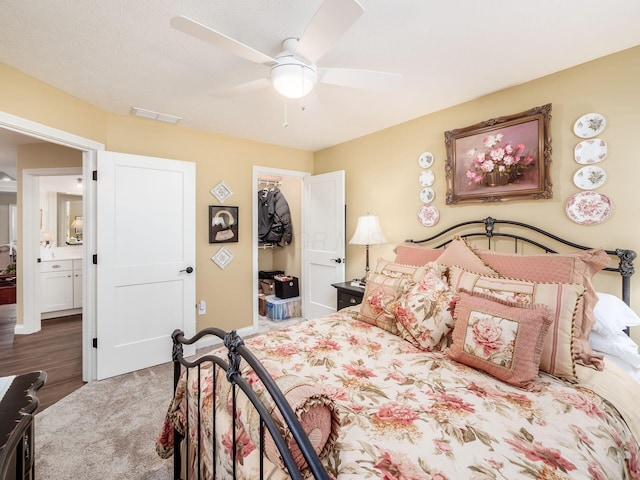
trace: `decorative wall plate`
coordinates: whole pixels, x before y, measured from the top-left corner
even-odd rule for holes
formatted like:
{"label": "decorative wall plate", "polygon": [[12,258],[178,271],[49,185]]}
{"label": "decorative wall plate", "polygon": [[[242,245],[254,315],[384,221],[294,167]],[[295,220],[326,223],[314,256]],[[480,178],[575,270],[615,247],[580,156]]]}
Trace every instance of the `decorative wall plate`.
{"label": "decorative wall plate", "polygon": [[439,210],[435,206],[431,205],[424,205],[419,208],[418,216],[420,223],[425,226],[433,226],[437,224],[439,220],[440,216]]}
{"label": "decorative wall plate", "polygon": [[435,194],[434,190],[430,187],[426,187],[421,190],[420,195],[420,199],[424,204],[430,203],[434,200],[435,196]]}
{"label": "decorative wall plate", "polygon": [[599,188],[605,181],[607,177],[605,170],[599,166],[595,165],[589,165],[579,169],[575,174],[573,180],[574,184],[579,188],[583,190],[593,190]]}
{"label": "decorative wall plate", "polygon": [[574,132],[578,137],[585,138],[591,138],[596,136],[602,132],[606,125],[606,121],[604,117],[597,113],[590,113],[582,116],[576,121],[573,128]]}
{"label": "decorative wall plate", "polygon": [[612,207],[610,199],[606,195],[592,191],[587,191],[574,194],[568,201],[566,205],[566,213],[571,220],[582,225],[593,225],[598,224],[605,220],[611,213]]}
{"label": "decorative wall plate", "polygon": [[430,152],[424,152],[420,155],[419,160],[419,164],[421,168],[430,168],[432,165],[434,161],[434,157],[432,153]]}
{"label": "decorative wall plate", "polygon": [[226,268],[234,258],[232,254],[224,247],[221,247],[211,258],[212,261],[222,269]]}
{"label": "decorative wall plate", "polygon": [[224,203],[233,193],[229,187],[223,182],[225,181],[220,181],[214,188],[210,190],[211,194],[221,203]]}
{"label": "decorative wall plate", "polygon": [[589,140],[585,140],[577,144],[574,150],[574,157],[576,162],[580,164],[590,164],[597,163],[605,159],[607,155],[607,143],[601,139],[591,139]]}
{"label": "decorative wall plate", "polygon": [[432,170],[423,170],[420,175],[419,180],[421,186],[425,187],[433,185],[433,184],[435,180],[435,175]]}

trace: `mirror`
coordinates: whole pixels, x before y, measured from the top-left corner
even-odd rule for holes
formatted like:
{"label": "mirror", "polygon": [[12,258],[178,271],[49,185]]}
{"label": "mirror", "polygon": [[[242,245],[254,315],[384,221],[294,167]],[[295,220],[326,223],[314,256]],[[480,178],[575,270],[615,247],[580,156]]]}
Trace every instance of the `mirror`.
{"label": "mirror", "polygon": [[82,245],[82,228],[83,224],[82,215],[82,196],[57,192],[57,246],[74,245]]}

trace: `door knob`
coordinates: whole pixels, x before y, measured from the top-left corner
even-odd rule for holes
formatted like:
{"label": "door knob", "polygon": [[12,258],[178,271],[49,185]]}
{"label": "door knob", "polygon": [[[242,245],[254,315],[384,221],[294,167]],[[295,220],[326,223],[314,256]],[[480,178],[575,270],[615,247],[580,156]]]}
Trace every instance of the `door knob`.
{"label": "door knob", "polygon": [[335,263],[341,264],[343,261],[344,260],[340,258],[336,258],[334,259],[329,259],[332,261],[337,262]]}
{"label": "door knob", "polygon": [[193,272],[194,268],[190,266],[185,269],[179,271],[181,272],[185,272],[189,274]]}

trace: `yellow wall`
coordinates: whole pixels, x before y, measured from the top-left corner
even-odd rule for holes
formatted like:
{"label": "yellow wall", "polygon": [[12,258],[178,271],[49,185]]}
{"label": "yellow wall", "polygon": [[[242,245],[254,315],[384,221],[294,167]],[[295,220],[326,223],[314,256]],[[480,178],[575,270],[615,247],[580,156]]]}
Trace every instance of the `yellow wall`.
{"label": "yellow wall", "polygon": [[[0,63],[0,110],[30,120],[105,144],[107,150],[183,160],[196,163],[196,268],[197,300],[205,300],[208,306],[206,315],[197,316],[197,329],[215,325],[225,329],[238,328],[251,325],[254,300],[251,287],[254,283],[252,257],[252,210],[256,188],[252,183],[252,166],[257,165],[273,168],[312,172],[313,153],[192,130],[144,119],[107,113]],[[223,271],[209,259],[221,246],[208,243],[208,206],[219,204],[209,191],[222,179],[234,193],[224,204],[240,207],[239,243],[225,245],[234,256],[234,261]]]}
{"label": "yellow wall", "polygon": [[[576,242],[596,246],[632,248],[640,252],[640,224],[637,220],[637,181],[640,177],[640,160],[638,154],[640,91],[640,46],[548,76],[407,122],[379,132],[317,152],[314,157],[314,174],[342,169],[346,171],[347,218],[347,236],[354,232],[358,216],[369,212],[379,216],[384,234],[390,242],[386,245],[370,247],[372,263],[378,256],[391,257],[393,245],[408,238],[418,239],[427,237],[445,227],[461,221],[489,216],[521,220],[550,230]],[[548,103],[552,104],[551,132],[553,153],[552,162],[553,199],[503,202],[499,204],[463,204],[448,207],[445,203],[446,185],[444,132],[472,125],[484,120],[521,112]],[[582,226],[572,222],[565,214],[565,205],[569,197],[580,190],[572,183],[573,176],[580,166],[574,159],[574,146],[582,140],[573,133],[573,124],[582,114],[596,112],[605,116],[608,125],[599,136],[608,143],[608,156],[600,165],[607,171],[608,179],[598,191],[609,196],[613,204],[613,214],[604,222],[595,226]],[[435,227],[424,227],[417,220],[417,210],[421,207],[418,156],[425,151],[431,151],[435,157],[433,169],[436,174],[434,203],[440,211],[440,221]],[[364,268],[364,252],[361,247],[348,245],[347,250],[347,278],[362,276]],[[640,313],[640,281],[632,284],[632,305]],[[619,284],[607,283],[596,287],[619,294]]]}
{"label": "yellow wall", "polygon": [[[214,325],[229,329],[249,325],[254,300],[251,296],[252,270],[251,212],[255,188],[252,182],[252,165],[320,173],[341,169],[346,170],[347,216],[347,237],[353,233],[358,216],[368,212],[378,215],[390,244],[372,248],[372,262],[379,256],[390,257],[392,245],[408,238],[424,238],[440,228],[466,219],[483,217],[514,218],[540,225],[581,243],[640,249],[640,225],[634,221],[636,204],[635,183],[640,176],[640,166],[635,147],[640,125],[637,108],[640,103],[640,46],[402,124],[316,153],[306,152],[197,131],[132,117],[107,113],[0,63],[0,110],[105,144],[108,150],[194,161],[197,166],[197,245],[197,299],[208,301],[207,315],[197,317],[199,328]],[[447,207],[444,202],[446,189],[444,132],[500,116],[524,111],[548,103],[553,105],[551,127],[553,154],[552,174],[554,199],[508,202],[497,205],[467,204]],[[579,166],[573,159],[573,148],[581,140],[572,133],[572,126],[576,119],[588,112],[599,112],[607,118],[607,127],[601,135],[609,144],[609,155],[602,165],[608,171],[608,181],[598,190],[610,196],[614,206],[613,215],[605,222],[596,226],[578,226],[566,217],[564,206],[568,198],[579,190],[572,184],[572,176]],[[224,272],[209,260],[219,246],[207,244],[208,205],[218,204],[208,191],[222,179],[235,193],[225,204],[240,206],[240,243],[226,245],[236,258]],[[425,150],[435,154],[435,204],[441,211],[441,222],[434,228],[422,227],[417,220],[417,211],[420,205],[417,158]],[[347,246],[347,277],[361,277],[364,269],[364,251],[361,247]],[[640,301],[640,282],[636,281],[632,293],[636,306]],[[606,285],[602,289],[616,292],[615,287]]]}

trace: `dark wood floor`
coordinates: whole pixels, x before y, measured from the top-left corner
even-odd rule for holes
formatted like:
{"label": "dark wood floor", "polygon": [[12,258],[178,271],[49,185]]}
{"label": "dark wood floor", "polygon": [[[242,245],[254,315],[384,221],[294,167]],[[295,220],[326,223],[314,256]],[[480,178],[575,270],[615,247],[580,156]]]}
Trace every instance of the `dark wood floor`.
{"label": "dark wood floor", "polygon": [[37,392],[40,403],[37,411],[41,411],[83,385],[82,378],[82,316],[78,315],[42,320],[42,331],[29,335],[14,335],[16,317],[16,304],[11,305],[0,305],[0,377],[30,372],[36,370],[44,370],[47,374],[46,384]]}

